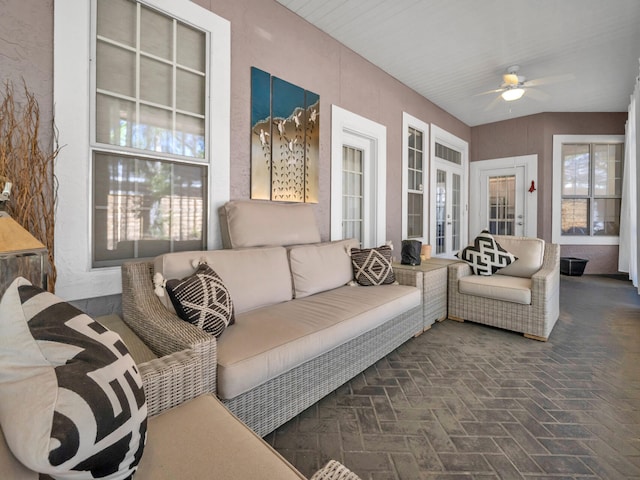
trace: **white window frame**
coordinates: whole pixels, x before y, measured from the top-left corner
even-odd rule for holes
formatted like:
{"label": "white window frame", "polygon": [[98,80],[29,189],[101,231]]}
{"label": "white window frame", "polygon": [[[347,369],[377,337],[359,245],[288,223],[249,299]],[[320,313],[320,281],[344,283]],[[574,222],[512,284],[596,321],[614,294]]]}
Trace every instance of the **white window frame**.
{"label": "white window frame", "polygon": [[364,223],[363,227],[365,248],[377,246],[384,244],[386,236],[386,163],[387,159],[386,136],[386,127],[366,118],[332,104],[331,157],[331,224],[330,229],[332,241],[342,239],[342,148],[344,144],[351,145],[367,150],[364,167]]}
{"label": "white window frame", "polygon": [[[120,267],[91,268],[92,238],[91,137],[95,122],[90,116],[92,97],[91,76],[91,45],[95,27],[92,23],[92,2],[87,0],[56,0],[54,7],[54,96],[55,118],[59,133],[59,142],[62,147],[56,162],[55,173],[59,183],[55,228],[55,255],[58,274],[55,293],[67,300],[85,299],[121,293],[121,278]],[[136,0],[170,16],[209,32],[210,51],[208,146],[209,170],[207,235],[209,248],[220,248],[222,244],[217,213],[219,207],[230,198],[230,22],[188,0]]]}
{"label": "white window frame", "polygon": [[429,150],[429,124],[403,111],[402,142],[402,221],[401,227],[402,231],[402,239],[408,239],[408,167],[409,161],[408,148],[408,130],[411,128],[421,131],[423,135],[423,163],[422,167],[423,177],[423,188],[422,192],[423,198],[423,236],[414,238],[425,244],[429,242],[429,212],[430,172],[429,167],[430,163]]}
{"label": "white window frame", "polygon": [[620,143],[624,144],[625,140],[624,135],[553,135],[553,182],[552,205],[552,242],[563,245],[619,245],[619,236],[573,236],[561,234],[561,225],[562,219],[561,212],[562,190],[561,179],[562,181],[562,144],[567,143]]}

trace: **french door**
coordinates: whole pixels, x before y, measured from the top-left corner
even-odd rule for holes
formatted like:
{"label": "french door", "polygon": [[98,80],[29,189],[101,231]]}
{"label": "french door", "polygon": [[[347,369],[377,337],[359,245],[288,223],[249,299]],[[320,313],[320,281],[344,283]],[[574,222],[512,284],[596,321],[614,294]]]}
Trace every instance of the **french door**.
{"label": "french door", "polygon": [[365,242],[363,225],[364,221],[364,184],[363,180],[364,172],[364,161],[365,151],[361,149],[343,144],[342,170],[342,238],[357,238],[362,245]]}
{"label": "french door", "polygon": [[463,176],[461,172],[441,162],[436,162],[435,181],[435,255],[448,256],[461,249],[463,222],[462,181]]}
{"label": "french door", "polygon": [[470,183],[469,232],[472,239],[485,228],[494,234],[533,237],[537,237],[537,155],[527,155],[526,156],[512,157],[471,162],[470,177],[475,180]]}

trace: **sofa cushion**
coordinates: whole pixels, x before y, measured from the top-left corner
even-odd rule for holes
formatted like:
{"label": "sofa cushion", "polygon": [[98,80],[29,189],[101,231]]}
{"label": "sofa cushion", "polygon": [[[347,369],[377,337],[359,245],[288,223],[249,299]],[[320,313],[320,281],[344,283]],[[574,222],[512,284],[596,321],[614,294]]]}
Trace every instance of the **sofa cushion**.
{"label": "sofa cushion", "polygon": [[391,247],[386,245],[376,248],[363,249],[355,248],[351,248],[351,257],[354,277],[356,282],[360,285],[365,286],[369,286],[393,284],[396,280],[392,266]]}
{"label": "sofa cushion", "polygon": [[180,280],[172,279],[167,281],[166,289],[177,314],[180,318],[217,337],[223,333],[226,327],[234,323],[234,307],[229,291],[215,271],[205,263],[201,263],[194,273]]}
{"label": "sofa cushion", "polygon": [[526,278],[516,277],[509,277],[504,275],[498,276],[479,276],[469,275],[459,279],[458,284],[458,289],[460,293],[527,305],[531,304],[531,280]]}
{"label": "sofa cushion", "polygon": [[312,204],[292,204],[251,200],[229,201],[219,209],[219,215],[224,248],[241,248],[261,246],[290,245],[314,243],[319,243],[321,239]]}
{"label": "sofa cushion", "polygon": [[56,296],[33,286],[23,278],[18,278],[11,284],[0,303],[0,422],[8,444],[16,457],[27,467],[35,471],[51,475],[58,479],[127,479],[133,474],[142,455],[146,433],[147,411],[141,376],[120,337]]}
{"label": "sofa cushion", "polygon": [[218,395],[224,399],[231,399],[299,365],[375,328],[403,312],[421,305],[421,295],[418,288],[398,285],[364,287],[346,286],[299,299],[237,315],[235,323],[218,339]]}
{"label": "sofa cushion", "polygon": [[474,240],[473,244],[468,246],[456,254],[457,257],[467,262],[475,275],[489,276],[495,273],[499,270],[513,263],[517,259],[514,255],[501,246],[487,230],[483,230]]}
{"label": "sofa cushion", "polygon": [[214,395],[205,394],[149,419],[149,433],[145,452],[134,480],[216,479],[265,479],[304,480],[303,476],[278,453],[239,420],[216,399]]}
{"label": "sofa cushion", "polygon": [[[180,252],[161,255],[154,260],[154,268],[156,273],[160,273],[165,279],[182,278],[194,272],[193,262],[197,263],[203,260],[214,269],[223,281],[230,293],[233,300],[236,315],[252,309],[285,301],[292,299],[292,283],[286,248],[282,247],[265,247],[234,250],[223,250]],[[161,298],[169,309],[174,311],[166,293]]]}
{"label": "sofa cushion", "polygon": [[510,265],[497,272],[499,274],[517,277],[529,278],[541,268],[543,263],[545,246],[545,241],[541,239],[537,238],[502,236],[495,236],[496,240],[506,249],[516,256],[517,260]]}
{"label": "sofa cushion", "polygon": [[295,294],[295,298],[302,298],[309,295],[339,287],[345,285],[353,279],[353,272],[349,253],[351,249],[360,246],[357,239],[349,239],[320,244],[289,247],[289,259]]}

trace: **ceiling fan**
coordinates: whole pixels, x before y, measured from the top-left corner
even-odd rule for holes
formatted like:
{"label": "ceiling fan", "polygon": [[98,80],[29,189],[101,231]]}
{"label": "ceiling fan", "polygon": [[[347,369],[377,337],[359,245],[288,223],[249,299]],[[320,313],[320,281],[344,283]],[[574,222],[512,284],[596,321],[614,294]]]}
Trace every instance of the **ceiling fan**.
{"label": "ceiling fan", "polygon": [[492,109],[501,98],[505,101],[510,102],[518,100],[526,94],[532,98],[542,101],[549,99],[549,95],[532,87],[537,87],[541,85],[554,83],[573,79],[575,77],[571,74],[548,77],[532,80],[528,80],[523,76],[518,74],[520,67],[519,65],[513,65],[508,67],[502,77],[503,81],[499,88],[478,94],[480,95],[495,93],[500,93],[487,107],[486,110]]}

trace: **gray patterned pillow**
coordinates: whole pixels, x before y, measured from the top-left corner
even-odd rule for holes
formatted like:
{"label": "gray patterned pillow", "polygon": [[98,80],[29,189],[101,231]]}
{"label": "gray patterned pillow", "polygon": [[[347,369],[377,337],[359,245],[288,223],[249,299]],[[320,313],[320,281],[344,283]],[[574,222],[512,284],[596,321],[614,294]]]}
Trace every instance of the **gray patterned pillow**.
{"label": "gray patterned pillow", "polygon": [[29,469],[60,479],[130,479],[135,472],[143,452],[146,435],[147,409],[141,377],[134,362],[118,334],[107,329],[79,310],[50,293],[33,286],[23,278],[18,278],[11,285],[0,302],[0,413],[0,420],[7,443],[17,458]]}
{"label": "gray patterned pillow", "polygon": [[474,274],[479,275],[489,276],[495,273],[500,269],[509,265],[515,261],[517,257],[507,251],[498,244],[489,231],[483,230],[475,239],[473,244],[458,252],[456,256],[469,264]]}
{"label": "gray patterned pillow", "polygon": [[195,272],[191,275],[181,280],[174,279],[166,281],[166,289],[178,316],[182,319],[217,337],[222,334],[227,327],[235,322],[234,308],[230,293],[219,275],[206,263],[200,263]]}
{"label": "gray patterned pillow", "polygon": [[395,275],[392,267],[391,254],[392,248],[386,245],[377,248],[363,249],[351,248],[351,257],[355,281],[361,286],[369,286],[391,284],[395,283]]}

